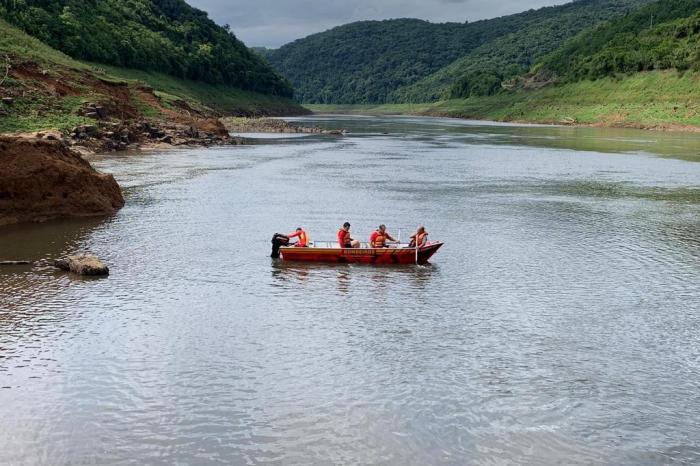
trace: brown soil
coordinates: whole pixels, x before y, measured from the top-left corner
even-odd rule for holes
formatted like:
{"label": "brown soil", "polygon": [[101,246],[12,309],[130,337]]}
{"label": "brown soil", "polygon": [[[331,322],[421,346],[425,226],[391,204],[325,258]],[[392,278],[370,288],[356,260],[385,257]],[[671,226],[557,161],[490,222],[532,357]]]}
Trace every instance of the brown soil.
{"label": "brown soil", "polygon": [[80,91],[68,83],[72,80],[65,79],[61,73],[50,72],[39,67],[36,63],[30,61],[13,64],[10,75],[14,78],[22,82],[26,85],[36,84],[36,87],[45,92],[63,97],[73,95],[78,95]]}
{"label": "brown soil", "polygon": [[125,205],[121,190],[112,176],[99,173],[91,167],[89,163],[58,140],[48,140],[37,137],[0,135],[0,165],[3,169],[0,173],[0,225],[24,222],[34,222],[69,216],[90,216],[112,214]]}
{"label": "brown soil", "polygon": [[222,121],[216,118],[199,118],[197,119],[192,119],[189,121],[183,122],[198,131],[199,131],[223,137],[226,137],[230,134],[227,128],[222,122]]}

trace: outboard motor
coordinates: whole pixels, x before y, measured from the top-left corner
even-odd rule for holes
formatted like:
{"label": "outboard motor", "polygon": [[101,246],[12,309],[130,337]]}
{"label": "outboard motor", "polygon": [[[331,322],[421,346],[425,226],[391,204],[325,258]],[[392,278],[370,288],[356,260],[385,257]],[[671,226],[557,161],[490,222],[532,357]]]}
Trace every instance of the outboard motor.
{"label": "outboard motor", "polygon": [[272,244],[272,249],[271,258],[280,258],[280,247],[289,245],[290,238],[282,234],[275,233],[272,238],[271,242]]}

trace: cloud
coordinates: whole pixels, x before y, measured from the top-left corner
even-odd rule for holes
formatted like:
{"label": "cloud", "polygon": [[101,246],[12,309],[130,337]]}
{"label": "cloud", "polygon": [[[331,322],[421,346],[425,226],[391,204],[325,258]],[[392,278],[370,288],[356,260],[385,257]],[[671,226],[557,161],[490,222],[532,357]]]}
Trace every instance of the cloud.
{"label": "cloud", "polygon": [[540,7],[566,3],[569,0],[365,0],[255,0],[189,0],[189,4],[208,12],[212,19],[220,24],[229,24],[236,36],[250,46],[277,47],[293,40],[343,24],[361,20],[375,20],[395,18],[418,18],[436,22],[459,22],[470,21],[501,16]]}

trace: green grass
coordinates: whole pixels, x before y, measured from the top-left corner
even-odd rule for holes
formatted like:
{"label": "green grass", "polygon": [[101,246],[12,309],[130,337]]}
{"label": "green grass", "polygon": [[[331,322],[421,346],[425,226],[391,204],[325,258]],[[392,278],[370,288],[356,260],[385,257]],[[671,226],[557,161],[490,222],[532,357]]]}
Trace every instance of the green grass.
{"label": "green grass", "polygon": [[35,100],[26,98],[17,100],[11,108],[8,116],[0,117],[0,133],[7,132],[28,132],[52,129],[67,131],[78,125],[93,123],[95,121],[78,115],[78,110],[84,103],[85,99],[73,96],[60,99],[49,99]]}
{"label": "green grass", "polygon": [[4,20],[0,19],[0,56],[3,62],[6,55],[21,57],[25,60],[30,60],[42,65],[60,65],[74,69],[86,69],[88,66],[56,50],[16,28],[10,25]]}
{"label": "green grass", "polygon": [[[230,87],[175,78],[164,74],[112,67],[77,61],[35,39],[0,19],[0,97],[13,96],[16,102],[10,106],[0,104],[0,132],[25,132],[52,129],[67,131],[80,124],[95,122],[78,115],[78,111],[85,103],[110,99],[88,83],[92,77],[111,83],[127,83],[131,89],[132,103],[144,117],[157,119],[166,117],[161,109],[140,98],[138,88],[147,85],[160,98],[163,108],[181,109],[183,101],[190,107],[205,114],[246,115],[270,115],[297,114],[304,111],[302,107],[288,99],[259,94]],[[4,79],[6,72],[6,59],[16,68],[28,63],[46,75],[33,78],[14,79],[11,75]],[[81,95],[60,96],[49,90],[43,81],[47,79],[68,84]]]}
{"label": "green grass", "polygon": [[443,101],[431,104],[405,104],[362,106],[306,105],[311,111],[327,113],[408,114],[424,114],[501,121],[518,121],[534,123],[568,123],[643,127],[666,126],[680,127],[685,126],[700,127],[700,74],[688,72],[681,74],[675,71],[656,71],[617,78],[607,78],[595,81],[585,81],[559,86],[552,86],[537,90],[523,90],[499,94],[495,96]]}
{"label": "green grass", "polygon": [[196,110],[203,111],[211,109],[224,114],[239,114],[262,115],[272,113],[279,114],[301,110],[298,104],[289,99],[269,96],[222,85],[215,85],[172,77],[161,73],[101,65],[92,65],[112,76],[125,80],[146,85],[154,89],[156,94],[161,98],[166,106],[175,107],[178,100],[183,101]]}

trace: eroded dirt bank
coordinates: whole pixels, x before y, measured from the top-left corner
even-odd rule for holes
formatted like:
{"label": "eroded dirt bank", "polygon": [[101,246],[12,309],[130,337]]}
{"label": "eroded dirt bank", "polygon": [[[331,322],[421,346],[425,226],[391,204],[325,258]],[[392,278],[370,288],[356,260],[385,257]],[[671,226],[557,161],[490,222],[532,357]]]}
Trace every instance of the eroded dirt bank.
{"label": "eroded dirt bank", "polygon": [[112,175],[99,173],[76,152],[72,150],[54,133],[39,134],[35,135],[0,135],[0,226],[23,222],[39,222],[61,217],[109,215],[114,213],[125,205],[121,190]]}

